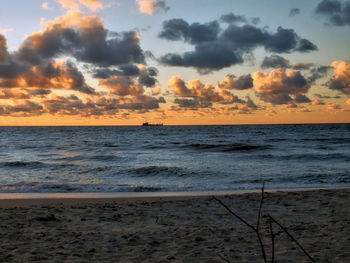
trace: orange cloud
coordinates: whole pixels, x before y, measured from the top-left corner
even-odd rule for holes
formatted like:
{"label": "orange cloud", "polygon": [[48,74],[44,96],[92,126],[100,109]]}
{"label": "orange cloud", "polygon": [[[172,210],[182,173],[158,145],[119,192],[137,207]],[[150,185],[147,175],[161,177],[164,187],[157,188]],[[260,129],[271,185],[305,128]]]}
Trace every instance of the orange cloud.
{"label": "orange cloud", "polygon": [[216,88],[214,85],[207,83],[202,83],[199,79],[190,80],[187,84],[178,76],[174,76],[169,80],[168,85],[169,89],[172,90],[176,97],[174,101],[175,104],[182,108],[188,108],[193,110],[197,109],[210,108],[213,110],[220,106],[212,106],[215,104],[227,105],[231,105],[235,103],[239,103],[243,104],[241,107],[243,113],[244,111],[257,109],[256,105],[252,102],[250,98],[247,98],[247,101],[242,100],[226,89],[223,89],[218,86]]}
{"label": "orange cloud", "polygon": [[331,103],[327,104],[327,109],[331,111],[334,111],[341,110],[341,105],[337,103]]}
{"label": "orange cloud", "polygon": [[150,15],[154,14],[157,10],[162,9],[166,11],[170,8],[168,7],[167,7],[164,1],[158,0],[136,0],[137,4],[139,5],[139,9],[140,13],[142,13]]}
{"label": "orange cloud", "polygon": [[328,83],[328,87],[331,89],[340,91],[346,94],[350,94],[350,64],[344,61],[334,61],[331,65],[333,68],[333,77]]}
{"label": "orange cloud", "polygon": [[301,74],[300,71],[291,70],[287,70],[284,68],[279,68],[271,71],[270,73],[256,72],[252,74],[254,81],[254,88],[257,93],[262,100],[274,104],[287,104],[294,99],[289,95],[297,95],[306,93],[310,87],[310,86],[306,80]]}
{"label": "orange cloud", "polygon": [[350,105],[350,99],[347,99],[346,102],[346,104]]}
{"label": "orange cloud", "polygon": [[62,7],[67,9],[76,10],[80,10],[80,7],[83,6],[93,11],[97,11],[99,9],[103,8],[103,4],[98,0],[57,0]]}
{"label": "orange cloud", "polygon": [[11,88],[26,88],[45,89],[49,90],[54,89],[73,90],[78,91],[89,94],[93,94],[94,90],[85,83],[84,77],[82,74],[73,64],[62,61],[56,61],[58,62],[53,62],[43,65],[34,66],[30,68],[30,70],[20,73],[17,77],[13,78],[0,78],[0,87]]}
{"label": "orange cloud", "polygon": [[41,6],[42,8],[47,10],[51,10],[51,8],[50,8],[48,3],[47,2],[43,2]]}
{"label": "orange cloud", "polygon": [[117,75],[110,77],[107,79],[101,79],[99,83],[102,87],[106,88],[112,91],[112,93],[117,95],[120,96],[125,96],[130,95],[134,96],[139,95],[144,93],[144,88],[136,83],[135,83],[134,79],[130,77],[126,76],[120,76]]}

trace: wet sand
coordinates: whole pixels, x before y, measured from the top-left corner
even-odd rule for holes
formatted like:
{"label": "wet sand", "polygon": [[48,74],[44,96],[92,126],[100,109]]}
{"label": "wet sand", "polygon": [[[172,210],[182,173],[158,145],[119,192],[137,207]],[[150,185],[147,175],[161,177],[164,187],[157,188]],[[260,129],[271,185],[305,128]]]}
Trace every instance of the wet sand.
{"label": "wet sand", "polygon": [[[0,262],[263,262],[260,247],[254,232],[240,221],[227,212],[221,205],[210,196],[198,196],[114,198],[102,198],[4,199],[0,200]],[[350,262],[350,189],[334,189],[332,190],[285,191],[266,192],[262,212],[261,230],[269,261],[271,253],[271,241],[268,224],[268,213],[278,220],[303,246],[317,262]],[[217,197],[240,216],[255,225],[260,201],[260,193],[231,194]],[[311,262],[276,224],[273,227],[275,235],[275,262]]]}

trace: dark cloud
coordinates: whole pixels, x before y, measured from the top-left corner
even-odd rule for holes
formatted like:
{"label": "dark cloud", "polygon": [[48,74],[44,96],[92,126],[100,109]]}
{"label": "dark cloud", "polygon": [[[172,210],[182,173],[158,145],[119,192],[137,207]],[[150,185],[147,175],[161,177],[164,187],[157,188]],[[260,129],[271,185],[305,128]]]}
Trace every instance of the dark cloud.
{"label": "dark cloud", "polygon": [[7,44],[6,38],[1,34],[0,35],[0,62],[5,60],[8,57]]}
{"label": "dark cloud", "polygon": [[269,57],[265,57],[261,65],[262,68],[286,68],[290,66],[289,60],[286,59],[280,56],[276,55],[272,55]]}
{"label": "dark cloud", "polygon": [[93,75],[95,78],[104,79],[108,78],[114,75],[133,76],[138,76],[140,72],[140,71],[139,67],[134,64],[125,64],[120,66],[119,65],[118,69],[108,68],[97,68],[93,69]]}
{"label": "dark cloud", "polygon": [[132,31],[119,33],[111,32],[104,28],[103,23],[99,18],[95,17],[75,15],[74,19],[79,19],[80,22],[75,24],[71,22],[72,18],[69,16],[56,19],[43,31],[35,33],[28,37],[20,47],[17,56],[22,60],[34,65],[42,63],[42,60],[56,58],[62,56],[71,56],[80,61],[90,63],[101,66],[108,66],[132,63],[144,63],[144,53],[139,45],[140,39],[136,31]]}
{"label": "dark cloud", "polygon": [[215,41],[219,32],[219,25],[217,21],[214,21],[206,24],[194,23],[190,25],[182,19],[172,19],[163,22],[163,30],[159,33],[159,37],[169,40],[183,40],[192,44],[198,44],[204,42],[211,41]]}
{"label": "dark cloud", "polygon": [[317,46],[308,40],[306,39],[300,39],[298,45],[295,49],[296,51],[303,52],[307,52],[314,51],[318,49]]}
{"label": "dark cloud", "polygon": [[241,15],[237,15],[231,12],[232,13],[225,14],[220,17],[220,21],[227,23],[234,23],[247,22],[247,18],[246,17]]}
{"label": "dark cloud", "polygon": [[268,57],[266,56],[263,61],[261,65],[262,68],[289,68],[297,70],[308,70],[315,65],[312,63],[306,62],[290,64],[290,61],[287,59],[278,55],[272,55]]}
{"label": "dark cloud", "polygon": [[322,0],[317,6],[315,12],[318,14],[326,17],[330,25],[339,26],[341,26],[350,25],[350,1],[346,1],[342,2],[338,0]]}
{"label": "dark cloud", "polygon": [[50,90],[40,89],[30,89],[14,88],[10,89],[6,88],[2,88],[1,90],[0,88],[0,99],[10,99],[14,100],[29,99],[35,97],[39,97],[43,98],[47,95],[51,93],[51,91]]}
{"label": "dark cloud", "polygon": [[182,99],[176,98],[174,101],[174,103],[183,108],[207,108],[212,106],[212,103],[210,102],[204,102],[197,99]]}
{"label": "dark cloud", "polygon": [[307,78],[308,80],[308,82],[313,83],[320,79],[324,77],[329,73],[332,68],[333,67],[327,66],[318,66],[316,67],[315,67],[310,70],[310,74],[312,74]]}
{"label": "dark cloud", "polygon": [[[102,108],[107,106],[103,104],[103,107],[99,106],[91,101],[83,102],[81,99],[74,95],[66,97],[61,96],[57,96],[52,99],[45,100],[43,103],[47,112],[53,115],[75,115],[86,116],[101,115],[106,113],[106,109]],[[115,109],[114,114],[118,111]]]}
{"label": "dark cloud", "polygon": [[316,94],[313,95],[321,99],[333,99],[331,98],[335,99],[339,99],[342,98],[341,96],[337,95],[334,96],[324,95],[316,93]]}
{"label": "dark cloud", "polygon": [[245,74],[247,75],[241,75],[236,78],[234,75],[227,75],[223,80],[218,83],[218,87],[222,89],[229,89],[244,90],[249,89],[253,87],[253,79],[250,74]]}
{"label": "dark cloud", "polygon": [[294,98],[294,102],[297,103],[308,103],[312,101],[306,96],[302,94],[297,94]]}
{"label": "dark cloud", "polygon": [[298,8],[292,8],[289,13],[290,18],[291,17],[296,16],[300,14],[300,9]]}
{"label": "dark cloud", "polygon": [[96,78],[103,79],[107,79],[114,76],[126,76],[138,78],[138,81],[139,85],[149,87],[153,87],[157,82],[156,76],[158,75],[158,71],[156,68],[152,67],[139,66],[139,67],[133,64],[125,64],[127,65],[122,65],[117,68],[119,69],[103,68],[97,68],[93,69],[93,76]]}
{"label": "dark cloud", "polygon": [[153,67],[149,67],[149,68],[144,67],[141,71],[140,69],[140,74],[138,80],[139,84],[148,87],[153,87],[157,83],[157,79],[155,78],[158,74],[158,70],[157,69]]}
{"label": "dark cloud", "polygon": [[21,102],[14,105],[0,105],[0,115],[3,116],[22,117],[33,116],[37,116],[42,114],[43,112],[43,107],[37,103],[29,100],[25,100]]}
{"label": "dark cloud", "polygon": [[256,25],[260,23],[261,21],[261,19],[257,17],[254,17],[250,19],[252,24]]}
{"label": "dark cloud", "polygon": [[164,101],[165,101],[163,97],[161,97],[158,99],[154,97],[142,94],[140,94],[131,99],[125,97],[122,101],[118,106],[120,109],[135,110],[146,110],[158,109],[160,103],[164,103]]}
{"label": "dark cloud", "polygon": [[243,62],[243,58],[238,54],[228,45],[224,43],[220,42],[207,42],[195,46],[195,51],[186,52],[183,54],[178,54],[170,53],[165,55],[160,58],[160,62],[166,65],[172,66],[193,67],[197,68],[200,73],[207,73],[212,70],[218,70],[236,64]]}
{"label": "dark cloud", "polygon": [[[239,26],[231,22],[224,31],[220,29],[217,21],[206,24],[202,24],[194,23],[190,25],[185,21],[181,19],[166,20],[163,24],[163,29],[159,36],[168,40],[182,40],[194,45],[194,51],[185,52],[183,54],[169,53],[160,58],[160,62],[166,65],[174,66],[193,67],[203,73],[207,73],[213,70],[219,70],[223,68],[243,62],[243,57],[247,54],[251,53],[256,47],[264,47],[266,51],[277,53],[288,53],[296,51],[303,52],[309,52],[317,49],[316,45],[306,39],[299,37],[293,29],[285,29],[281,27],[277,27],[277,32],[271,33],[266,30],[252,25],[246,24]],[[223,16],[228,21],[230,16],[234,20],[234,14]]]}
{"label": "dark cloud", "polygon": [[11,79],[15,78],[21,74],[22,74],[30,70],[30,66],[26,64],[21,63],[15,60],[13,56],[8,55],[6,59],[4,61],[0,61],[0,80],[1,78],[6,79]]}
{"label": "dark cloud", "polygon": [[170,7],[166,5],[166,2],[161,0],[156,0],[155,3],[155,8],[158,12],[158,10],[162,10],[166,12],[170,10]]}
{"label": "dark cloud", "polygon": [[314,67],[314,64],[309,62],[304,62],[302,63],[294,63],[292,66],[293,69],[298,70],[307,70],[311,68],[313,65]]}

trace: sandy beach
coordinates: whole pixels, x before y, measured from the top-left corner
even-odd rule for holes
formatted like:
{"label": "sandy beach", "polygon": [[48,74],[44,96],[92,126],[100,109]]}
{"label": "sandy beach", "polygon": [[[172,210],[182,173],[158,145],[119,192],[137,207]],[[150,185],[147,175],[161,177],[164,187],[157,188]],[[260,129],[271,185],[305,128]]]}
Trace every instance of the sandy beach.
{"label": "sandy beach", "polygon": [[[25,199],[0,200],[0,262],[263,262],[260,247],[254,232],[244,224],[230,214],[212,196],[184,197],[111,198]],[[297,239],[316,262],[350,262],[350,189],[335,189],[331,190],[288,191],[266,192],[262,211],[261,230],[268,260],[271,254],[271,240],[269,230],[268,213],[276,219]],[[250,223],[255,225],[259,207],[261,193],[247,193],[221,196],[217,197],[235,212]],[[273,229],[275,235],[275,262],[311,262],[297,246],[275,223]]]}

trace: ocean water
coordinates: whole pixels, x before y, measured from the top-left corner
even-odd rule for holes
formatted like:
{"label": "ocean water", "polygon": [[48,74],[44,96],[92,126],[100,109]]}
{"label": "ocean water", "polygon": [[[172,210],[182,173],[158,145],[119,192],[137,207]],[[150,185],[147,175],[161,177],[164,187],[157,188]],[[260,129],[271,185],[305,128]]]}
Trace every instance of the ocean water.
{"label": "ocean water", "polygon": [[264,181],[267,188],[332,187],[350,186],[350,124],[316,124],[314,125],[257,125],[211,126],[113,127],[0,127],[0,193],[126,192],[168,191],[243,190],[258,189]]}

